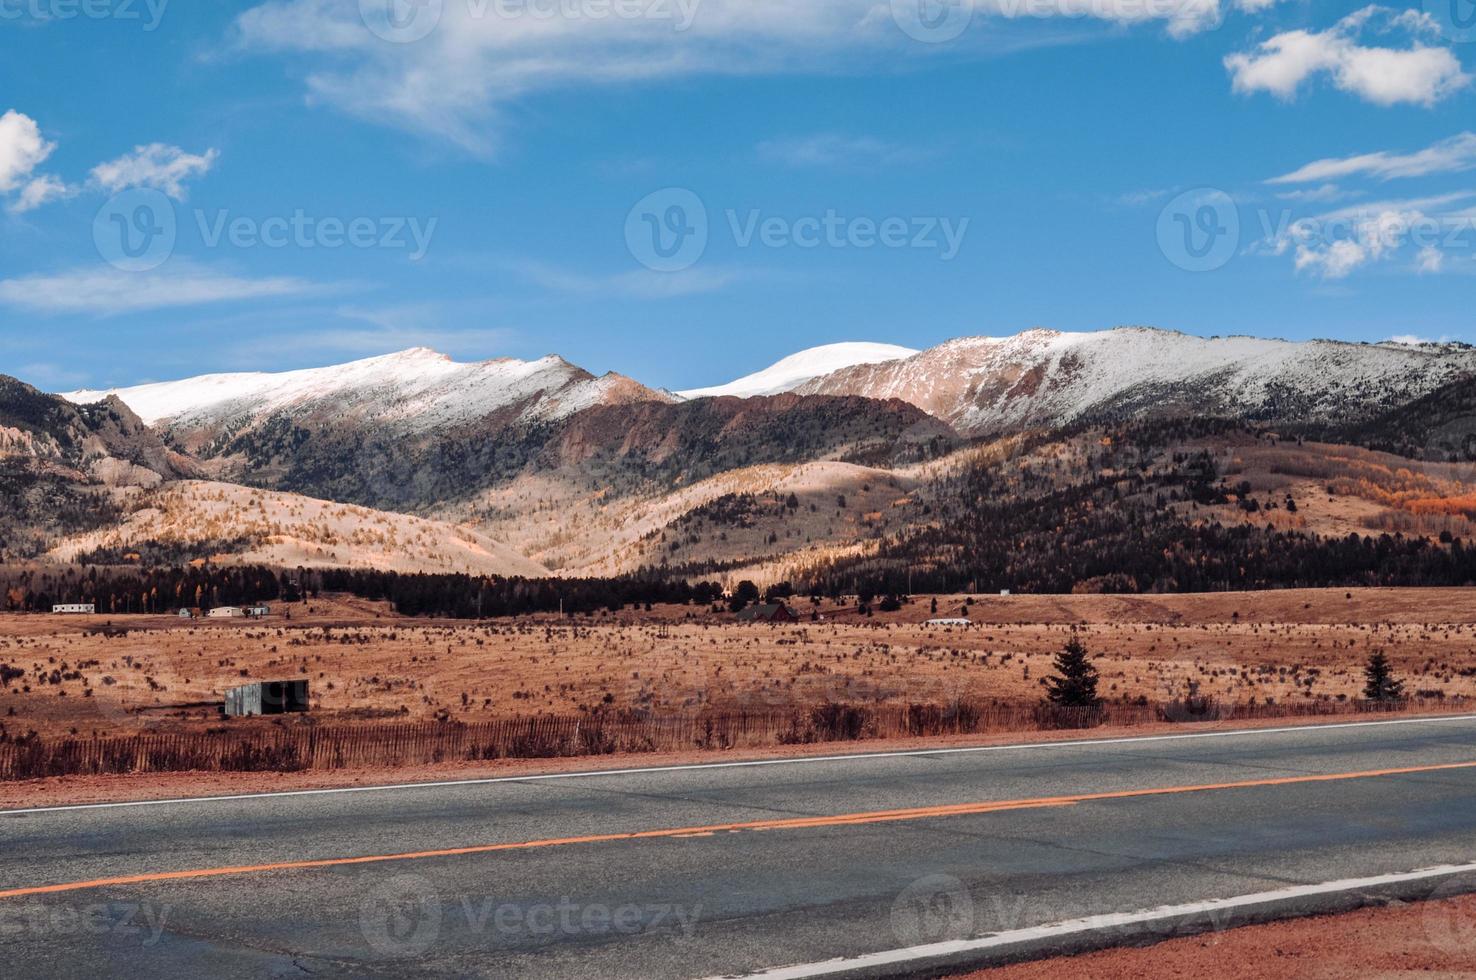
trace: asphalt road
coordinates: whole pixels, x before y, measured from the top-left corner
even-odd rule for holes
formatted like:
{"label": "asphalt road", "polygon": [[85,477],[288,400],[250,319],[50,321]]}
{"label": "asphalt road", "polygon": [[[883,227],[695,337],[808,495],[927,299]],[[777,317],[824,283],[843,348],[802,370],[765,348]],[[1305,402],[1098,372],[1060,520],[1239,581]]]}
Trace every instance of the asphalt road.
{"label": "asphalt road", "polygon": [[[478,784],[0,813],[0,972],[9,977],[531,976],[660,978],[735,975],[800,965],[788,973],[932,974],[946,968],[1360,903],[1377,893],[1416,897],[1476,889],[1476,874],[1424,871],[1412,878],[1377,877],[1476,861],[1476,718],[1224,735],[1109,741],[497,781]],[[1430,943],[1471,941],[1476,925],[1429,917]],[[1054,928],[1034,927],[1165,906],[1184,909]],[[314,867],[260,868],[305,860]]]}

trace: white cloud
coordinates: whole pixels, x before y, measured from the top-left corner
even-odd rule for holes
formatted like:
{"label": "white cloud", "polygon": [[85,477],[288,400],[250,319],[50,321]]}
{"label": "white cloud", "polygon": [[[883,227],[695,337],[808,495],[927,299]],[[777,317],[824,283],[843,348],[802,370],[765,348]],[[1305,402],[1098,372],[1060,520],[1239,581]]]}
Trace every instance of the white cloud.
{"label": "white cloud", "polygon": [[1444,344],[1452,342],[1455,338],[1449,335],[1443,335],[1438,338],[1432,338],[1409,334],[1388,337],[1383,343],[1410,346],[1416,346],[1434,344]]}
{"label": "white cloud", "polygon": [[1421,249],[1416,261],[1418,270],[1422,273],[1429,274],[1439,273],[1445,269],[1446,254],[1432,244]]}
{"label": "white cloud", "polygon": [[[35,120],[15,110],[8,110],[0,119],[0,195],[8,196],[7,209],[16,213],[28,212],[50,202],[73,195],[82,188],[70,186],[55,176],[34,172],[56,149],[56,144],[44,138]],[[148,187],[160,190],[183,201],[185,181],[208,173],[218,157],[218,151],[211,149],[200,155],[190,154],[175,146],[155,143],[136,147],[133,152],[93,167],[89,187],[111,193],[134,187]]]}
{"label": "white cloud", "polygon": [[159,143],[137,146],[133,152],[95,166],[91,172],[92,183],[111,194],[134,187],[146,187],[161,191],[178,200],[185,198],[184,181],[207,174],[219,156],[217,149],[209,149],[203,154],[190,154],[178,147]]}
{"label": "white cloud", "polygon": [[1369,252],[1362,243],[1351,239],[1346,239],[1323,245],[1298,245],[1295,259],[1295,267],[1298,272],[1308,271],[1319,274],[1326,279],[1342,279],[1371,260]]}
{"label": "white cloud", "polygon": [[537,262],[520,262],[509,266],[512,270],[540,287],[561,292],[588,295],[621,295],[652,299],[672,298],[716,292],[726,288],[740,278],[740,273],[730,269],[697,267],[674,273],[663,273],[642,269],[608,275],[591,275],[572,271]]}
{"label": "white cloud", "polygon": [[271,298],[310,293],[321,289],[306,281],[290,277],[246,278],[217,272],[176,262],[153,273],[133,273],[107,268],[79,269],[51,275],[34,275],[0,280],[0,304],[36,312],[53,313],[116,314],[251,299]]}
{"label": "white cloud", "polygon": [[[981,15],[1008,18],[1091,18],[1119,24],[1137,24],[1162,21],[1168,33],[1175,38],[1182,38],[1218,27],[1224,18],[1221,0],[974,0],[973,6]],[[1227,0],[1227,4],[1245,12],[1260,12],[1274,5],[1278,0]]]}
{"label": "white cloud", "polygon": [[[1235,91],[1243,93],[1268,92],[1286,100],[1295,96],[1306,82],[1317,76],[1327,76],[1335,87],[1378,105],[1414,104],[1431,106],[1470,84],[1471,76],[1465,73],[1458,58],[1448,48],[1427,46],[1420,38],[1433,26],[1428,16],[1411,10],[1399,15],[1387,8],[1371,6],[1350,15],[1322,33],[1299,30],[1281,33],[1261,43],[1254,51],[1232,54],[1223,60],[1232,77]],[[1382,33],[1398,32],[1407,35],[1408,46],[1400,48],[1365,46],[1358,39],[1372,25]]]}
{"label": "white cloud", "polygon": [[33,210],[51,201],[61,199],[73,193],[72,189],[59,179],[50,175],[41,175],[26,183],[11,206],[12,211],[22,213]]}
{"label": "white cloud", "polygon": [[1347,206],[1324,214],[1315,219],[1320,222],[1332,222],[1345,223],[1351,219],[1366,218],[1372,214],[1392,211],[1434,213],[1446,216],[1460,214],[1461,210],[1457,206],[1476,198],[1476,191],[1460,191],[1451,193],[1415,198],[1393,199]]}
{"label": "white cloud", "polygon": [[892,166],[919,161],[929,156],[928,150],[900,145],[867,136],[851,136],[835,133],[823,133],[807,136],[766,141],[757,145],[757,153],[763,160],[794,167],[818,167],[823,168]]}
{"label": "white cloud", "polygon": [[1444,271],[1449,252],[1470,248],[1476,228],[1476,210],[1469,206],[1476,192],[1459,192],[1421,198],[1363,203],[1334,210],[1315,216],[1283,221],[1281,226],[1251,247],[1251,251],[1279,256],[1292,253],[1296,270],[1331,280],[1343,279],[1365,266],[1393,262],[1401,257],[1414,255],[1408,271],[1431,273]]}
{"label": "white cloud", "polygon": [[1444,270],[1446,257],[1441,245],[1452,239],[1451,233],[1465,229],[1471,222],[1459,212],[1430,212],[1429,205],[1450,203],[1468,195],[1453,195],[1442,198],[1403,202],[1388,202],[1335,212],[1295,224],[1277,244],[1277,255],[1295,244],[1295,267],[1298,272],[1309,272],[1330,280],[1343,279],[1361,267],[1394,259],[1415,245],[1419,246],[1413,268],[1420,273],[1436,273]]}
{"label": "white cloud", "polygon": [[[510,105],[534,92],[577,86],[588,88],[708,74],[748,74],[822,70],[863,60],[877,67],[909,54],[926,55],[939,47],[913,41],[894,18],[889,0],[683,0],[612,5],[602,0],[452,3],[416,7],[417,15],[431,18],[409,43],[394,43],[368,29],[358,0],[267,0],[242,13],[234,23],[235,41],[245,51],[310,56],[307,86],[311,98],[367,120],[433,135],[481,153],[492,153],[499,141],[498,125]],[[1161,24],[1175,37],[1202,31],[1220,24],[1227,0],[975,0],[972,32],[956,43],[1000,44],[999,33],[983,27],[991,19],[1087,18],[1114,24]],[[1265,0],[1236,0],[1241,9],[1264,10]],[[638,18],[610,13],[621,8],[645,11]]]}
{"label": "white cloud", "polygon": [[1328,203],[1348,197],[1350,193],[1334,184],[1324,184],[1318,187],[1284,192],[1277,195],[1280,199],[1306,203]]}
{"label": "white cloud", "polygon": [[1401,154],[1383,151],[1341,158],[1328,158],[1310,163],[1290,173],[1271,179],[1270,184],[1306,183],[1358,176],[1388,180],[1476,170],[1476,133],[1465,132],[1416,152]]}
{"label": "white cloud", "polygon": [[1123,193],[1112,199],[1113,203],[1125,207],[1139,207],[1163,200],[1175,192],[1170,189],[1153,189],[1149,188]]}
{"label": "white cloud", "polygon": [[8,110],[0,119],[0,194],[13,195],[6,207],[13,212],[29,211],[52,199],[62,196],[67,192],[64,184],[52,176],[35,174],[35,170],[54,152],[55,144],[45,139],[34,119],[15,110]]}
{"label": "white cloud", "polygon": [[8,110],[0,119],[0,191],[10,192],[15,190],[29,179],[34,169],[47,159],[55,148],[55,144],[44,139],[37,124],[32,118],[14,110]]}

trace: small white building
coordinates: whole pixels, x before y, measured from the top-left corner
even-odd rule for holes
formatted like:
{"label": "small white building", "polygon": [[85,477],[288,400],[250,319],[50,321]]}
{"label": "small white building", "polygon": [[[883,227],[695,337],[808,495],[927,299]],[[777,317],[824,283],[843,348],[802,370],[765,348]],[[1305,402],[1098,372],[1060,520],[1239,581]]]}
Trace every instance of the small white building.
{"label": "small white building", "polygon": [[57,604],[53,605],[53,614],[87,615],[91,615],[95,614],[95,604],[91,603],[77,603],[75,604]]}
{"label": "small white building", "polygon": [[182,619],[194,619],[194,614],[192,610],[187,608],[183,608],[178,611],[177,616]]}
{"label": "small white building", "polygon": [[207,618],[240,618],[246,614],[240,607],[217,607],[209,610],[207,614]]}
{"label": "small white building", "polygon": [[253,618],[264,618],[270,615],[270,607],[264,604],[260,604],[250,607],[246,607],[243,611],[244,615]]}

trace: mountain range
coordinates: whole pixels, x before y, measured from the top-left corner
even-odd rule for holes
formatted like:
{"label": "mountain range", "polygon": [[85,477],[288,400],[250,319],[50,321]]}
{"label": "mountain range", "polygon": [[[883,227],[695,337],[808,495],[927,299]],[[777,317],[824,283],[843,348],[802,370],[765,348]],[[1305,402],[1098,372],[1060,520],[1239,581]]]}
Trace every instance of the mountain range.
{"label": "mountain range", "polygon": [[[926,350],[883,344],[836,344],[801,352],[729,384],[672,393],[617,374],[594,375],[558,357],[464,363],[418,348],[333,367],[289,372],[224,374],[111,390],[47,395],[12,380],[0,384],[0,463],[15,492],[1,518],[6,558],[76,560],[79,556],[240,559],[516,574],[617,574],[654,566],[676,573],[773,578],[886,550],[960,506],[961,473],[1003,464],[1047,441],[1060,456],[1081,454],[1080,433],[1212,419],[1303,434],[1335,447],[1384,433],[1378,448],[1418,456],[1428,447],[1391,442],[1403,412],[1469,404],[1476,350],[1461,344],[1410,345],[1199,337],[1148,328],[1123,328],[1091,334],[1033,330],[1008,338],[960,338]],[[1425,496],[1460,493],[1454,472],[1439,474]],[[341,543],[357,524],[380,526],[353,547]],[[191,511],[208,512],[210,532],[190,530]],[[1196,449],[1222,452],[1228,442],[1196,436]],[[1339,531],[1384,517],[1366,514],[1335,525]]]}

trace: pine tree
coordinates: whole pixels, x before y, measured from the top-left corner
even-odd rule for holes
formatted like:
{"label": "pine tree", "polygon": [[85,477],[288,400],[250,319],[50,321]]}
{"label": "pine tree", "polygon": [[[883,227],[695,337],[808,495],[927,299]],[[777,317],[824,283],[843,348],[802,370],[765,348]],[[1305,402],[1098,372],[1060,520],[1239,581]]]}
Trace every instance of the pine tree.
{"label": "pine tree", "polygon": [[1366,682],[1364,692],[1364,698],[1369,701],[1378,702],[1389,702],[1402,700],[1404,696],[1404,683],[1393,676],[1392,667],[1387,657],[1381,652],[1376,652],[1370,656],[1365,669]]}
{"label": "pine tree", "polygon": [[1073,636],[1065,648],[1055,656],[1054,665],[1057,675],[1046,679],[1047,699],[1052,704],[1065,707],[1083,707],[1092,708],[1100,706],[1102,700],[1097,696],[1098,673],[1091,661],[1084,645],[1078,637]]}

